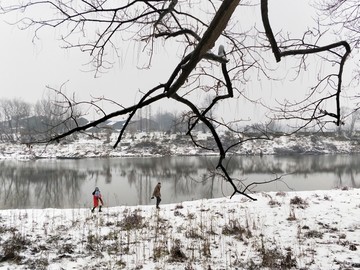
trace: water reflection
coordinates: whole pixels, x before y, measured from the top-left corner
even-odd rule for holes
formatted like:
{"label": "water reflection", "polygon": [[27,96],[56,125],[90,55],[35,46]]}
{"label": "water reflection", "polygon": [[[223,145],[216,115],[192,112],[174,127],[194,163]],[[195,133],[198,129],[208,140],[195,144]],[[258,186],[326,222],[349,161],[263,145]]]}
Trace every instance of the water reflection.
{"label": "water reflection", "polygon": [[[231,186],[222,181],[220,176],[208,173],[216,168],[217,157],[162,157],[160,158],[119,158],[97,159],[63,160],[41,160],[25,162],[9,160],[0,161],[0,208],[60,208],[91,207],[91,192],[95,186],[99,186],[104,196],[106,205],[110,206],[123,205],[142,205],[155,203],[149,198],[156,182],[162,182],[163,203],[175,203],[187,200],[221,197],[232,193]],[[239,185],[246,185],[254,181],[259,182],[270,180],[277,176],[284,175],[280,181],[269,184],[255,186],[252,191],[304,190],[331,189],[337,187],[346,186],[360,188],[359,169],[360,155],[322,155],[320,156],[266,156],[262,157],[252,156],[240,156],[229,158],[226,163],[229,173],[238,180]]]}

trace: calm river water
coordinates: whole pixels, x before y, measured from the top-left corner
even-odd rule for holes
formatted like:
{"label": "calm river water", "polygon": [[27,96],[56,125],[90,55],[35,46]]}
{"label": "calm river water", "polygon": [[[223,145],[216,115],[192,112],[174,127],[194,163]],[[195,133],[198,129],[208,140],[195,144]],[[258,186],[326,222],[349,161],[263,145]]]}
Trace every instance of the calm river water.
{"label": "calm river water", "polygon": [[[153,188],[157,182],[162,182],[162,203],[178,203],[184,201],[205,198],[214,198],[231,195],[232,191],[230,186],[219,177],[209,173],[216,165],[218,157],[161,157],[159,158],[122,158],[47,160],[25,161],[4,160],[0,161],[0,209],[25,208],[66,208],[91,207],[92,201],[91,193],[95,186],[99,187],[104,197],[106,206],[133,205],[145,205],[155,203],[150,199]],[[321,155],[303,156],[240,156],[231,158],[227,162],[228,172],[236,179],[239,185],[246,185],[254,181],[259,182],[267,181],[282,176],[280,180],[269,184],[259,185],[252,188],[250,192],[265,191],[283,191],[324,190],[342,187],[360,187],[360,155]]]}

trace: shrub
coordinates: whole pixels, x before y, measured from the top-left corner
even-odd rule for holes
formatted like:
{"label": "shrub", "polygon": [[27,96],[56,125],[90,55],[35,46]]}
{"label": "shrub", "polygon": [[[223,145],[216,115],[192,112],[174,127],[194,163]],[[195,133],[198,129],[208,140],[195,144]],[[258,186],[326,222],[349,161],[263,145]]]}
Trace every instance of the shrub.
{"label": "shrub", "polygon": [[141,217],[136,211],[132,213],[131,213],[123,218],[119,225],[125,230],[138,229],[142,228],[144,226],[142,221],[143,219],[142,215]]}
{"label": "shrub", "polygon": [[290,214],[289,212],[289,217],[287,219],[288,221],[292,221],[296,220],[296,218],[295,214],[294,209],[291,209]]}
{"label": "shrub", "polygon": [[276,193],[276,197],[277,196],[285,197],[286,195],[286,193],[282,191],[280,191]]}
{"label": "shrub", "polygon": [[286,255],[282,254],[280,251],[276,250],[266,249],[263,247],[261,251],[261,255],[262,261],[261,266],[264,267],[272,269],[291,269],[297,266],[295,257],[294,259],[291,249],[287,250]]}
{"label": "shrub", "polygon": [[26,248],[26,246],[30,244],[30,241],[29,241],[24,237],[17,233],[14,233],[12,237],[11,237],[2,244],[3,251],[3,255],[4,256],[0,257],[0,261],[11,261],[18,262],[22,260],[22,257],[19,255],[20,251]]}
{"label": "shrub", "polygon": [[280,206],[282,206],[280,205],[282,204],[277,201],[273,199],[271,199],[271,201],[270,199],[268,203],[269,205],[269,206],[273,207]]}
{"label": "shrub", "polygon": [[58,251],[58,254],[73,254],[74,252],[75,246],[72,244],[69,243],[62,245]]}
{"label": "shrub", "polygon": [[93,251],[97,250],[97,247],[99,247],[101,243],[101,238],[97,235],[95,235],[90,232],[89,233],[87,236],[87,247],[86,245],[87,250],[89,250]]}
{"label": "shrub", "polygon": [[154,247],[154,251],[153,249],[154,255],[153,254],[154,258],[155,261],[159,260],[162,256],[169,254],[168,250],[166,246],[162,244],[161,244],[158,246]]}
{"label": "shrub", "polygon": [[184,208],[182,204],[177,204],[175,207],[175,209],[183,209]]}
{"label": "shrub", "polygon": [[187,230],[185,234],[186,237],[189,238],[198,239],[202,239],[202,236],[198,233],[196,229],[192,228],[191,228]]}
{"label": "shrub", "polygon": [[252,236],[251,231],[243,227],[235,220],[230,220],[229,224],[225,225],[222,230],[222,233],[225,235],[235,235],[239,240],[243,240],[243,235],[245,234],[248,238]]}
{"label": "shrub", "polygon": [[169,261],[172,262],[184,262],[187,258],[183,251],[181,249],[181,242],[178,238],[177,240],[176,238],[175,243],[172,247],[170,251],[170,257]]}
{"label": "shrub", "polygon": [[290,204],[296,205],[301,208],[304,208],[308,206],[308,203],[303,199],[300,197],[296,196],[290,200]]}
{"label": "shrub", "polygon": [[306,232],[304,236],[307,238],[321,238],[323,237],[323,233],[315,230],[311,230],[307,232]]}
{"label": "shrub", "polygon": [[29,267],[29,269],[43,270],[47,270],[49,265],[49,262],[47,258],[40,258],[32,260],[31,259],[26,262],[26,263]]}

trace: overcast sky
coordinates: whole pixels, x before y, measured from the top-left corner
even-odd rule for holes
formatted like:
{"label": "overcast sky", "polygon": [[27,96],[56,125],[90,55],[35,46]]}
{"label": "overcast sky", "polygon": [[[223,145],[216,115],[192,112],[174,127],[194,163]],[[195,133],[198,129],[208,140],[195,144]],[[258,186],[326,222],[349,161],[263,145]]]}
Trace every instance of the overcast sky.
{"label": "overcast sky", "polygon": [[[94,78],[94,72],[84,72],[90,68],[86,64],[89,60],[88,55],[76,49],[67,50],[60,48],[61,43],[55,39],[59,38],[53,28],[40,32],[40,40],[32,41],[33,33],[29,30],[21,31],[15,26],[7,25],[0,16],[0,30],[3,36],[0,47],[1,98],[21,98],[28,102],[34,103],[47,93],[46,85],[57,88],[66,82],[65,88],[68,94],[75,92],[78,98],[84,100],[93,96],[97,97],[104,96],[126,105],[131,105],[140,99],[142,95],[139,91],[146,91],[158,84],[166,81],[177,60],[172,57],[173,52],[163,51],[159,48],[155,49],[159,56],[153,63],[151,73],[141,71],[136,68],[137,60],[137,50],[133,51],[130,46],[122,48],[119,61],[109,72],[102,74],[100,78]],[[270,19],[273,24],[274,32],[289,30],[300,33],[307,29],[307,25],[312,21],[310,9],[305,2],[293,0],[287,1],[280,0],[270,4]],[[254,84],[246,87],[245,92],[257,91],[259,96],[271,97],[275,99],[279,92],[282,84],[265,81],[260,82],[254,79]],[[237,100],[231,110],[228,106],[220,109],[224,113],[238,114],[246,104]],[[305,77],[299,78],[300,85],[312,75],[308,73]],[[161,104],[164,110],[170,110],[174,108],[172,103],[167,106]],[[292,90],[294,95],[298,94],[298,85],[294,84]],[[248,112],[253,115],[259,112],[254,107]],[[259,9],[249,16],[260,16]],[[14,17],[6,17],[8,21],[14,20]],[[281,63],[286,68],[286,60]],[[258,29],[263,26],[261,24],[257,24]],[[159,109],[154,107],[154,113]],[[288,88],[283,91],[289,92]]]}
{"label": "overcast sky", "polygon": [[[29,30],[19,30],[17,26],[10,25],[0,19],[0,31],[4,37],[0,45],[1,98],[20,98],[33,104],[49,92],[46,86],[58,88],[65,83],[66,94],[76,93],[77,99],[88,100],[92,97],[106,97],[124,105],[132,105],[142,97],[143,93],[155,86],[167,80],[177,61],[167,51],[155,50],[161,56],[153,61],[151,73],[137,68],[138,60],[136,48],[131,48],[132,44],[120,51],[120,58],[114,57],[116,63],[112,69],[95,77],[95,73],[87,63],[90,59],[88,53],[83,53],[76,49],[64,49],[60,47],[62,45],[53,29],[49,28],[40,32],[39,39],[33,40],[33,32]],[[162,110],[170,111],[174,108],[172,104],[161,104]],[[14,17],[6,17],[6,21],[14,21]],[[154,113],[159,109],[154,107]]]}
{"label": "overcast sky", "polygon": [[[144,83],[146,78],[139,79],[139,74],[146,75],[144,72],[139,71],[136,67],[136,61],[131,54],[124,54],[125,58],[112,69],[95,79],[95,72],[90,70],[88,55],[75,49],[66,49],[60,48],[61,43],[55,39],[57,38],[51,31],[44,31],[40,33],[40,40],[32,41],[33,33],[27,30],[23,31],[18,30],[16,26],[11,26],[1,21],[0,26],[1,33],[8,38],[2,40],[0,44],[0,53],[2,61],[0,66],[1,78],[1,97],[10,98],[18,97],[30,102],[35,102],[40,99],[47,93],[46,85],[57,88],[66,82],[66,88],[69,93],[76,92],[78,97],[84,99],[90,97],[90,95],[97,97],[103,96],[116,99],[121,97],[122,101],[126,100],[132,103],[139,99],[141,96],[138,92],[139,89],[146,91]],[[166,79],[161,72],[154,72],[158,75],[158,79]],[[158,83],[153,73],[152,78],[153,84]]]}

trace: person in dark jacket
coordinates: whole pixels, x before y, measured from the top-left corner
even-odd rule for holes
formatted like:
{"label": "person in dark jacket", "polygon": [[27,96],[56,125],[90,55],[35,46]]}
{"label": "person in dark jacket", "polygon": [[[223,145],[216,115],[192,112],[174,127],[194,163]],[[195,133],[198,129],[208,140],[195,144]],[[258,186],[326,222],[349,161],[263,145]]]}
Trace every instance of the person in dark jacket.
{"label": "person in dark jacket", "polygon": [[93,192],[92,191],[93,199],[93,207],[91,211],[93,213],[96,208],[99,207],[99,212],[102,212],[101,208],[103,204],[102,196],[100,191],[98,187],[97,186]]}
{"label": "person in dark jacket", "polygon": [[155,196],[156,200],[156,208],[158,209],[160,208],[159,205],[161,201],[161,183],[159,182],[155,187],[151,198],[152,200]]}

